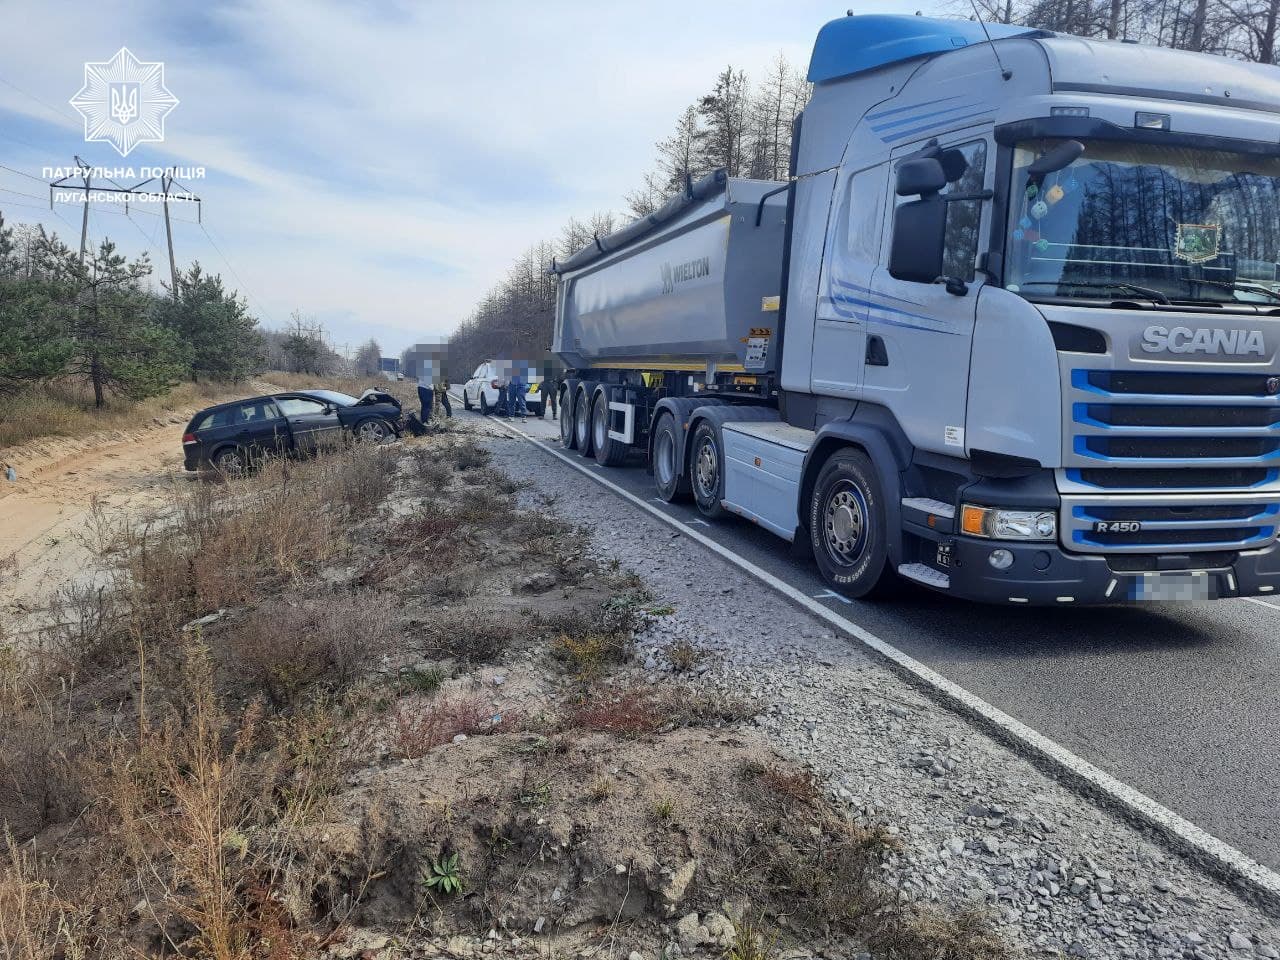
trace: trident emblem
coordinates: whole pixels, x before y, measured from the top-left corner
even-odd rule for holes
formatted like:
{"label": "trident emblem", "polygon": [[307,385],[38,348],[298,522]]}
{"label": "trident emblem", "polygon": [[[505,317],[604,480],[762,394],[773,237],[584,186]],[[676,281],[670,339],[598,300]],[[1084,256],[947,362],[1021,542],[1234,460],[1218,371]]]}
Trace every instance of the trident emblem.
{"label": "trident emblem", "polygon": [[137,118],[139,109],[138,103],[139,91],[139,84],[135,82],[112,82],[110,86],[110,106],[111,116],[122,125],[126,125]]}

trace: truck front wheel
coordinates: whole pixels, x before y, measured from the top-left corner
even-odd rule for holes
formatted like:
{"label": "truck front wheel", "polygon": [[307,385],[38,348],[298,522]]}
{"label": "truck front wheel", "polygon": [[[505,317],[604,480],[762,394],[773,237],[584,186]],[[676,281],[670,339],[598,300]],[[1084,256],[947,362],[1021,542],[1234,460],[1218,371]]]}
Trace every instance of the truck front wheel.
{"label": "truck front wheel", "polygon": [[660,417],[653,435],[652,467],[656,490],[661,499],[668,502],[687,499],[690,491],[689,478],[680,470],[679,459],[680,445],[683,441],[680,429],[673,414],[667,413]]}
{"label": "truck front wheel", "polygon": [[809,508],[809,530],[814,557],[825,581],[840,592],[854,598],[866,597],[887,585],[894,578],[888,566],[885,512],[879,481],[873,463],[862,450],[846,449],[836,453],[824,464],[817,478]]}
{"label": "truck front wheel", "polygon": [[716,519],[724,515],[725,511],[721,503],[723,487],[723,466],[724,462],[716,429],[712,424],[702,420],[695,430],[689,467],[691,485],[697,507],[702,514],[711,519]]}

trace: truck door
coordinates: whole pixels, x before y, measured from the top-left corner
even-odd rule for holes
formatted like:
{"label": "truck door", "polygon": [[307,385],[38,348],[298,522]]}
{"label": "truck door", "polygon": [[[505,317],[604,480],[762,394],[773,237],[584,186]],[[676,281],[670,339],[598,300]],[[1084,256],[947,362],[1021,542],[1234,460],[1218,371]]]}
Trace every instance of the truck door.
{"label": "truck door", "polygon": [[812,390],[819,394],[850,397],[860,397],[866,353],[870,284],[880,253],[887,163],[848,173],[842,172],[836,187],[836,200],[829,224],[816,310],[812,355]]}
{"label": "truck door", "polygon": [[[964,458],[967,449],[964,436],[971,346],[979,289],[985,278],[975,271],[981,238],[986,236],[990,204],[979,199],[949,203],[947,209],[944,273],[966,282],[968,289],[962,296],[947,291],[945,285],[899,281],[890,276],[887,267],[878,267],[872,276],[867,335],[879,338],[882,351],[867,367],[862,397],[889,406],[915,447]],[[970,194],[990,188],[993,177],[994,147],[988,130],[951,135],[940,144],[949,183],[943,193]],[[895,149],[886,181],[885,228],[880,263],[887,263],[892,236],[892,213],[897,204],[911,198],[897,198],[892,188],[897,160],[916,152],[924,143]]]}

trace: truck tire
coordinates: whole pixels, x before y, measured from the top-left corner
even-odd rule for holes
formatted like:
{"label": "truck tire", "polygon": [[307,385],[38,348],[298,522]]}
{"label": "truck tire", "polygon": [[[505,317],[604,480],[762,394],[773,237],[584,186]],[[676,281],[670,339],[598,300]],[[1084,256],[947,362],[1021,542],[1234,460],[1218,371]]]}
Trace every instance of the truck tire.
{"label": "truck tire", "polygon": [[695,502],[700,512],[709,519],[718,519],[726,512],[722,506],[724,459],[717,430],[713,424],[704,420],[695,429],[688,466],[690,482]]}
{"label": "truck tire", "polygon": [[816,479],[809,507],[808,523],[813,554],[823,578],[834,590],[853,598],[864,598],[888,590],[896,578],[888,563],[887,534],[883,496],[877,473],[869,457],[862,450],[847,448],[834,453],[822,467]]}
{"label": "truck tire", "polygon": [[602,466],[613,467],[621,465],[626,459],[629,449],[628,445],[609,437],[610,415],[608,391],[597,394],[592,407],[592,444],[596,461]]}
{"label": "truck tire", "polygon": [[591,396],[585,386],[580,386],[575,397],[574,410],[574,432],[575,446],[581,456],[585,458],[592,456],[591,405]]}
{"label": "truck tire", "polygon": [[566,389],[560,396],[559,415],[560,436],[563,446],[567,449],[576,449],[577,443],[574,427],[574,412],[572,398]]}
{"label": "truck tire", "polygon": [[687,474],[680,469],[680,451],[683,441],[682,432],[674,416],[670,413],[664,413],[659,419],[653,434],[653,444],[652,465],[655,487],[660,498],[669,503],[689,499],[690,485]]}

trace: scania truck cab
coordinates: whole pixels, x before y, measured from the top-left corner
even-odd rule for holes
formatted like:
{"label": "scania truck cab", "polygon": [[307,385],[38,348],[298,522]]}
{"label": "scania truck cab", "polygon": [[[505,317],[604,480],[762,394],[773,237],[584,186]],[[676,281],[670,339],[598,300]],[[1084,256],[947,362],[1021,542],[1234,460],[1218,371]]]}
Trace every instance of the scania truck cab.
{"label": "scania truck cab", "polygon": [[1280,71],[1218,57],[974,22],[852,15],[823,27],[808,70],[814,96],[797,123],[790,181],[777,185],[710,175],[653,215],[595,243],[561,265],[555,348],[571,368],[562,405],[565,443],[610,464],[642,449],[666,500],[690,493],[709,517],[733,512],[810,548],[827,583],[851,596],[868,596],[899,576],[959,597],[1008,604],[1089,604],[1143,600],[1179,601],[1273,593],[1280,574]]}

